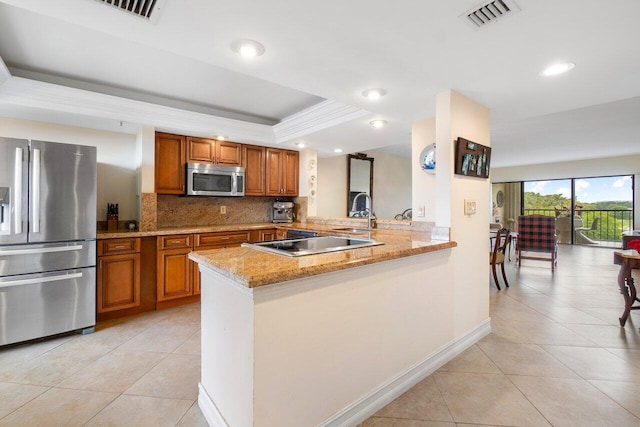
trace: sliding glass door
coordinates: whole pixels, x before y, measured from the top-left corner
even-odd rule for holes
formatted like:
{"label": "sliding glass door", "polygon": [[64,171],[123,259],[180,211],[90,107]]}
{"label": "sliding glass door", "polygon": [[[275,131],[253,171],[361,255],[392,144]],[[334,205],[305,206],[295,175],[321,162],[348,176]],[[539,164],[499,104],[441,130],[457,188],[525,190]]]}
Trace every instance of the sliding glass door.
{"label": "sliding glass door", "polygon": [[622,232],[633,229],[633,176],[604,177],[523,182],[523,214],[542,214],[556,217],[556,230],[559,243],[614,247],[620,246]]}

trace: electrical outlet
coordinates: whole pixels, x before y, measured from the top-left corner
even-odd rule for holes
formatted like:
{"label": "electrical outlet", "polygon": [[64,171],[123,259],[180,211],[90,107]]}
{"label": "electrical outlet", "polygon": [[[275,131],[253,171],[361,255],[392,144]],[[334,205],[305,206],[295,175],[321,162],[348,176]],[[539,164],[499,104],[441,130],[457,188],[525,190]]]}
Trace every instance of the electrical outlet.
{"label": "electrical outlet", "polygon": [[420,217],[424,217],[425,215],[425,205],[421,205],[418,210],[417,216]]}
{"label": "electrical outlet", "polygon": [[224,214],[223,215],[227,213],[226,206],[225,207],[224,205],[220,207],[220,214]]}

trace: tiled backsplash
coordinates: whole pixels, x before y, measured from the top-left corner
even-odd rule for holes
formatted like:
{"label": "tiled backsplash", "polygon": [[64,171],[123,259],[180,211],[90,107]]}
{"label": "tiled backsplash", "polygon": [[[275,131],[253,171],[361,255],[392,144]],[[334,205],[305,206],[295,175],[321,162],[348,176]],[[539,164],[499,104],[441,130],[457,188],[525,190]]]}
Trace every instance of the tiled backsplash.
{"label": "tiled backsplash", "polygon": [[[275,198],[267,197],[185,197],[165,195],[157,195],[157,227],[186,226],[199,226],[214,225],[270,222],[272,208]],[[226,208],[226,214],[221,214],[222,205]]]}
{"label": "tiled backsplash", "polygon": [[[186,197],[167,195],[157,195],[153,193],[142,193],[141,220],[139,226],[141,231],[153,231],[158,228],[200,226],[234,224],[250,224],[271,222],[273,205],[276,197]],[[307,197],[293,198],[294,204],[295,220],[305,222],[307,213]],[[223,205],[226,209],[226,214],[220,213]]]}

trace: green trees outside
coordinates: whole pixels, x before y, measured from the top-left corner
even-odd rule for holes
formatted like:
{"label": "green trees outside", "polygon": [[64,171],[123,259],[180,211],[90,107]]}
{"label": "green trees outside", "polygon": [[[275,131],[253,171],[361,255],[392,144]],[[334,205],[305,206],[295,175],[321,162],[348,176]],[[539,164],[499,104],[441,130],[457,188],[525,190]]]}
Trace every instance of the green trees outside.
{"label": "green trees outside", "polygon": [[[623,231],[630,230],[632,226],[632,201],[602,201],[591,203],[576,201],[576,215],[581,216],[585,227],[589,227],[596,218],[600,218],[597,229],[592,232],[591,236],[598,240],[619,241]],[[524,192],[524,213],[539,213],[549,215],[569,215],[571,211],[571,199],[558,194],[543,195],[533,192]]]}

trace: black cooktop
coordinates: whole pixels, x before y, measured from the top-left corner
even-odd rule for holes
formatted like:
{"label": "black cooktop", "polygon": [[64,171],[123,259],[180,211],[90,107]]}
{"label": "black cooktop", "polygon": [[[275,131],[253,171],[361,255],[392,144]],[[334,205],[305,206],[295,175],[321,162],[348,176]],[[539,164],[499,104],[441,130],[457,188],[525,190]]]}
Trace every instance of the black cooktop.
{"label": "black cooktop", "polygon": [[294,239],[256,243],[253,244],[245,243],[242,246],[248,247],[291,257],[309,255],[346,250],[378,245],[382,245],[384,243],[370,240],[339,236],[326,236],[322,237],[313,237],[298,239]]}

